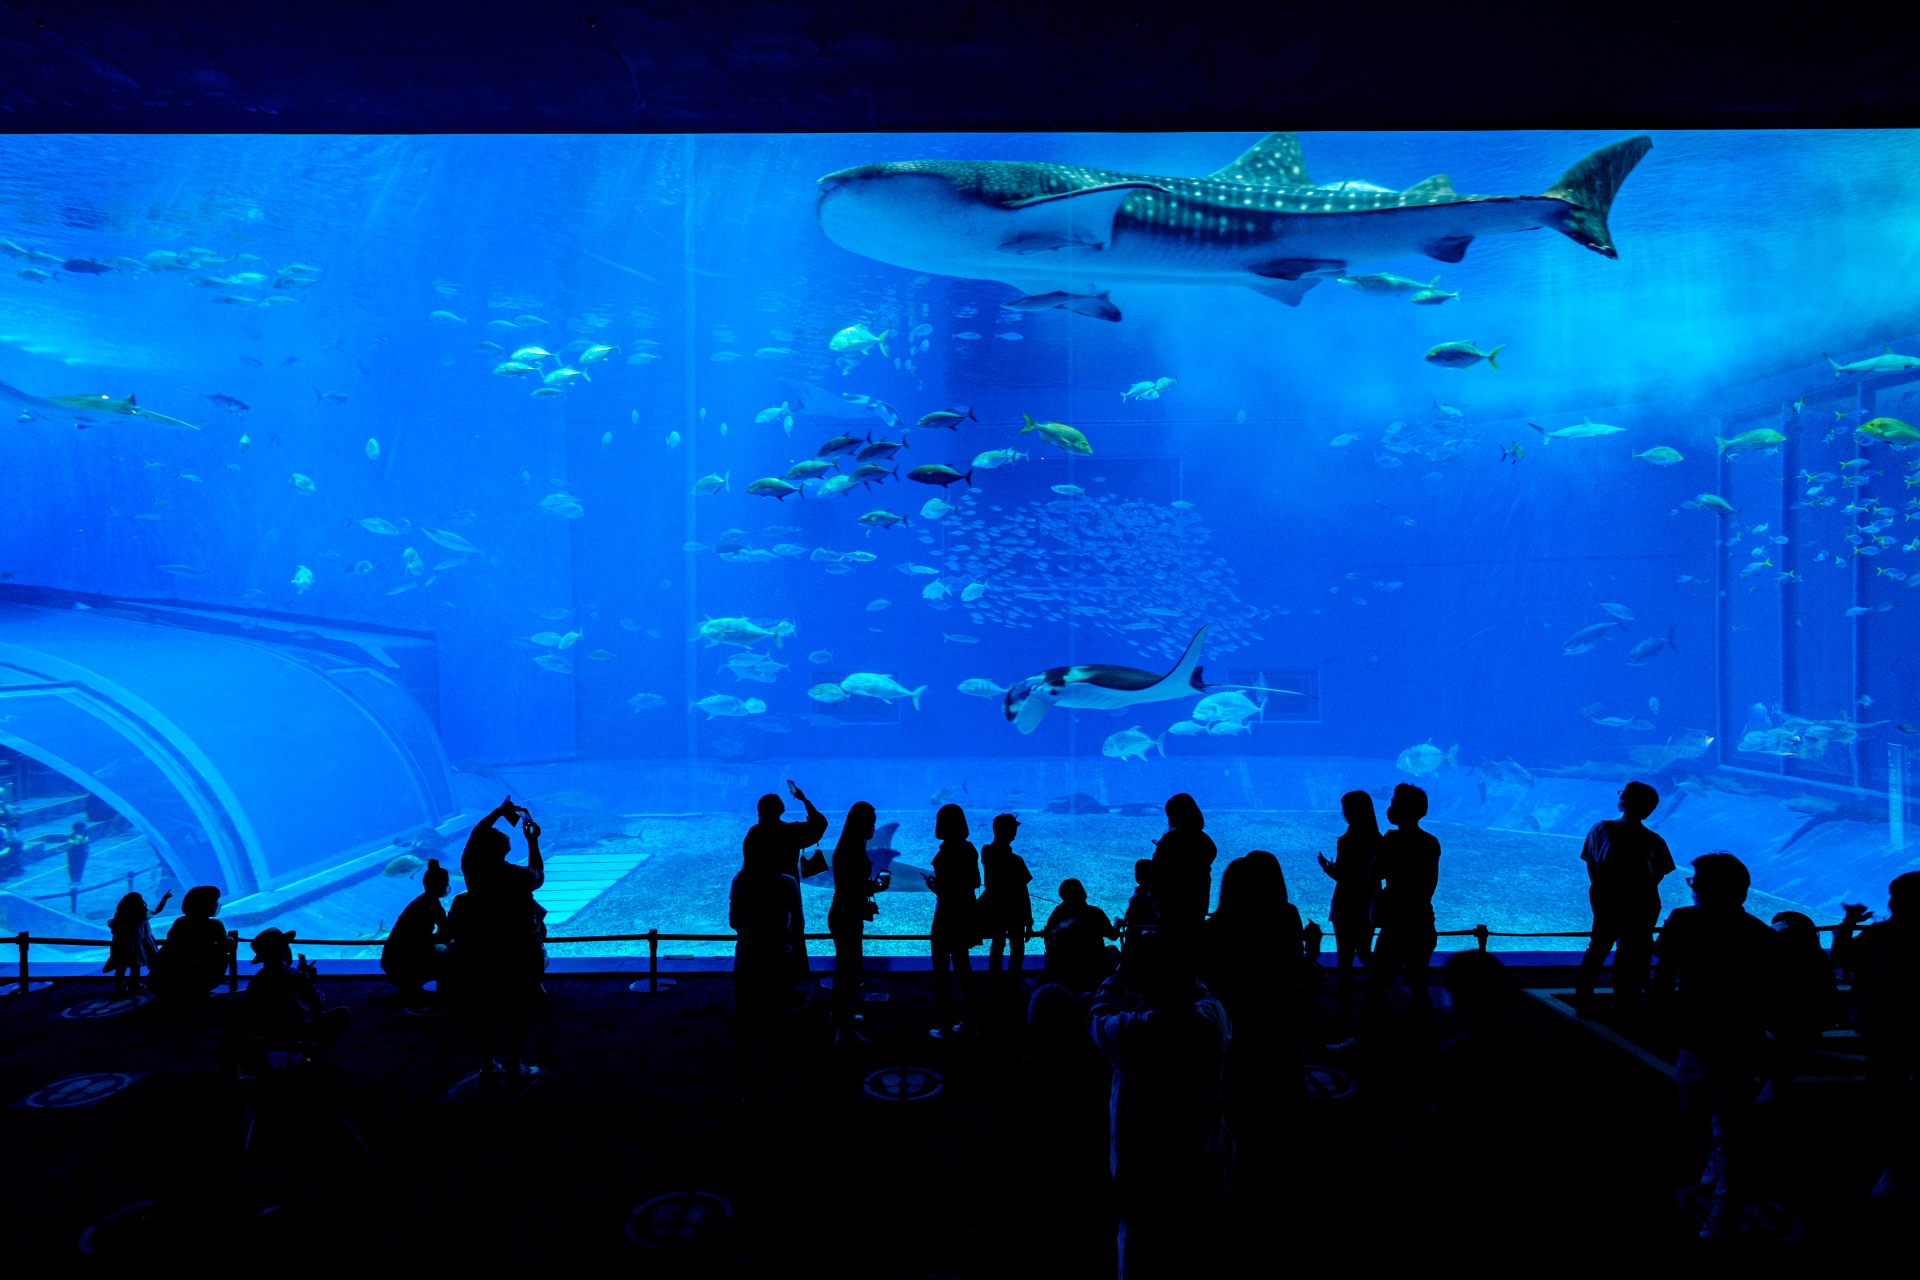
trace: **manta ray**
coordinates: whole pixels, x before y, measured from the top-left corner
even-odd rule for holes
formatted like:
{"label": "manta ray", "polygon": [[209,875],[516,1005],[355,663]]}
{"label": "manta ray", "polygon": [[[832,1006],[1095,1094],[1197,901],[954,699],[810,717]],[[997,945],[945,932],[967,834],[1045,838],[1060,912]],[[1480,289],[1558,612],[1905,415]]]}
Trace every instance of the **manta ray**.
{"label": "manta ray", "polygon": [[1418,253],[1444,263],[1459,263],[1476,237],[1550,227],[1606,258],[1618,258],[1606,218],[1622,183],[1653,143],[1644,135],[1617,141],[1579,160],[1540,195],[1471,195],[1455,192],[1447,175],[1435,175],[1400,192],[1356,180],[1316,186],[1308,175],[1297,134],[1275,132],[1221,170],[1202,178],[1165,177],[1043,162],[914,160],[861,165],[825,176],[818,183],[817,218],[828,239],[856,253],[914,271],[1002,281],[1026,295],[1006,305],[1017,310],[1060,308],[1113,321],[1122,317],[1109,292],[1130,284],[1202,284],[1244,286],[1293,306],[1324,279],[1346,275],[1354,265]]}
{"label": "manta ray", "polygon": [[[900,823],[880,824],[867,842],[866,850],[872,865],[872,874],[877,877],[883,872],[893,873],[887,892],[928,892],[923,878],[928,872],[921,868],[900,860],[897,852],[890,846]],[[831,867],[801,881],[804,885],[825,888],[834,888],[833,872]]]}
{"label": "manta ray", "polygon": [[1199,664],[1207,627],[1203,625],[1195,634],[1175,668],[1164,674],[1118,665],[1091,664],[1057,667],[1015,682],[1004,695],[1003,708],[1006,718],[1024,734],[1032,733],[1053,706],[1097,710],[1118,710],[1150,702],[1174,700],[1208,691]]}
{"label": "manta ray", "polygon": [[0,382],[0,402],[21,407],[21,421],[31,417],[71,424],[80,429],[107,424],[119,417],[138,417],[169,428],[184,430],[199,430],[198,425],[141,408],[131,393],[122,401],[103,395],[67,395],[44,398],[36,396]]}

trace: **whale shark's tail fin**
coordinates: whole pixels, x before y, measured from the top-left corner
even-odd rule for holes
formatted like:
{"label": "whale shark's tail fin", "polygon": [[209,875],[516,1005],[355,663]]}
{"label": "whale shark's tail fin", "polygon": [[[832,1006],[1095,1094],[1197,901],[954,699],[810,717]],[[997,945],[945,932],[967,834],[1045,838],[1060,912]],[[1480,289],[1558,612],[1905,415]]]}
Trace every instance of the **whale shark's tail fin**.
{"label": "whale shark's tail fin", "polygon": [[1618,258],[1607,222],[1611,204],[1628,175],[1652,146],[1652,140],[1643,134],[1598,149],[1574,164],[1543,196],[1566,201],[1571,208],[1558,229],[1578,243],[1609,258]]}

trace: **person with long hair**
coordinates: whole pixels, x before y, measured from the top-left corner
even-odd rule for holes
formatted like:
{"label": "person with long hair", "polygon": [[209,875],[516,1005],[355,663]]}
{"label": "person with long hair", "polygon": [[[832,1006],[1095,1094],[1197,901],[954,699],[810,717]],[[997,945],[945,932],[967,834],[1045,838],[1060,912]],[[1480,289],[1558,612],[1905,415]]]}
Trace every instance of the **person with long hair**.
{"label": "person with long hair", "polygon": [[834,850],[831,866],[833,894],[827,919],[835,950],[832,1003],[832,1025],[836,1042],[866,1042],[854,1024],[863,967],[863,925],[878,912],[874,896],[885,890],[891,877],[887,872],[875,878],[867,846],[876,831],[877,814],[872,804],[861,800],[850,807]]}
{"label": "person with long hair", "polygon": [[124,993],[141,989],[141,968],[146,967],[150,976],[159,953],[148,921],[163,910],[172,896],[170,889],[162,897],[156,907],[149,909],[142,895],[136,892],[126,894],[120,901],[110,922],[111,944],[109,957],[103,970],[116,973],[116,992]]}
{"label": "person with long hair", "polygon": [[1207,916],[1211,895],[1211,868],[1218,851],[1212,839],[1205,832],[1205,817],[1193,797],[1183,791],[1165,801],[1168,830],[1157,842],[1153,859],[1153,897],[1161,929],[1198,929]]}
{"label": "person with long hair", "polygon": [[234,946],[218,916],[220,892],[217,886],[201,885],[190,888],[182,898],[182,915],[171,924],[157,961],[150,972],[150,979],[163,1003],[205,999],[227,973]]}
{"label": "person with long hair", "polygon": [[929,889],[936,895],[936,907],[931,930],[931,941],[937,1024],[929,1033],[936,1039],[958,1038],[967,1028],[954,1020],[949,972],[958,971],[967,1017],[978,1019],[977,996],[969,951],[981,941],[975,893],[981,885],[978,851],[968,838],[970,831],[961,806],[950,803],[941,807],[936,816],[935,835],[942,842],[933,860],[933,874],[923,876]]}
{"label": "person with long hair", "polygon": [[1348,830],[1337,838],[1335,859],[1330,861],[1322,854],[1317,855],[1321,870],[1336,883],[1329,916],[1336,936],[1336,981],[1342,1017],[1351,1017],[1353,1000],[1353,963],[1366,967],[1371,964],[1373,928],[1371,910],[1376,883],[1371,876],[1374,860],[1378,855],[1381,836],[1372,795],[1357,789],[1341,796],[1341,806]]}

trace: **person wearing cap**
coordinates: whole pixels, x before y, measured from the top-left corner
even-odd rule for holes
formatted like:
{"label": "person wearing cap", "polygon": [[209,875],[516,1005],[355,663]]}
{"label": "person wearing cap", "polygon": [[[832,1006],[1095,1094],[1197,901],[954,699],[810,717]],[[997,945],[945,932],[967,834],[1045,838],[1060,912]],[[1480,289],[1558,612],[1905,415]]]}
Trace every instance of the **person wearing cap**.
{"label": "person wearing cap", "polygon": [[978,907],[989,941],[989,981],[997,985],[1003,982],[1001,960],[1003,946],[1010,951],[1006,982],[1010,982],[1023,970],[1025,941],[1034,924],[1028,887],[1033,877],[1023,859],[1011,849],[1020,824],[1015,814],[1001,813],[992,820],[994,838],[980,850],[984,884]]}
{"label": "person wearing cap", "polygon": [[336,1045],[350,1025],[351,1013],[346,1007],[327,1008],[310,980],[316,969],[302,957],[296,967],[292,946],[297,933],[270,927],[261,931],[252,942],[253,963],[260,968],[230,1008],[222,1028],[215,1056],[223,1067],[247,1066],[264,1068],[266,1051],[283,1046],[310,1044],[323,1051]]}

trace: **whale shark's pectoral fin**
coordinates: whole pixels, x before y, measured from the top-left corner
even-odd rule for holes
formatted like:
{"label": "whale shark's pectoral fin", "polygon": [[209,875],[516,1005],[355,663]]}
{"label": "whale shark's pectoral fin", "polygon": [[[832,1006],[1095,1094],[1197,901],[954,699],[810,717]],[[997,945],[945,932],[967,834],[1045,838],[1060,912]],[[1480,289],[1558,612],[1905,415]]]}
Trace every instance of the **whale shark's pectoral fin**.
{"label": "whale shark's pectoral fin", "polygon": [[1456,263],[1462,260],[1473,240],[1471,236],[1442,237],[1421,245],[1421,252],[1433,259],[1447,263]]}
{"label": "whale shark's pectoral fin", "polygon": [[1291,281],[1307,276],[1338,276],[1346,273],[1347,264],[1342,260],[1299,258],[1280,258],[1252,266],[1253,273],[1264,278]]}
{"label": "whale shark's pectoral fin", "polygon": [[1066,248],[1103,248],[1111,241],[1113,221],[1120,205],[1138,190],[1167,191],[1155,183],[1132,181],[1096,186],[1068,192],[1039,195],[1005,204],[1011,226],[999,246],[1001,251],[1023,255]]}
{"label": "whale shark's pectoral fin", "polygon": [[1427,197],[1452,196],[1457,194],[1451,184],[1449,175],[1443,174],[1436,174],[1405,189],[1401,194],[1410,197]]}
{"label": "whale shark's pectoral fin", "polygon": [[1298,306],[1305,294],[1321,282],[1321,276],[1307,276],[1299,279],[1257,279],[1249,282],[1249,287],[1262,294],[1291,306]]}

